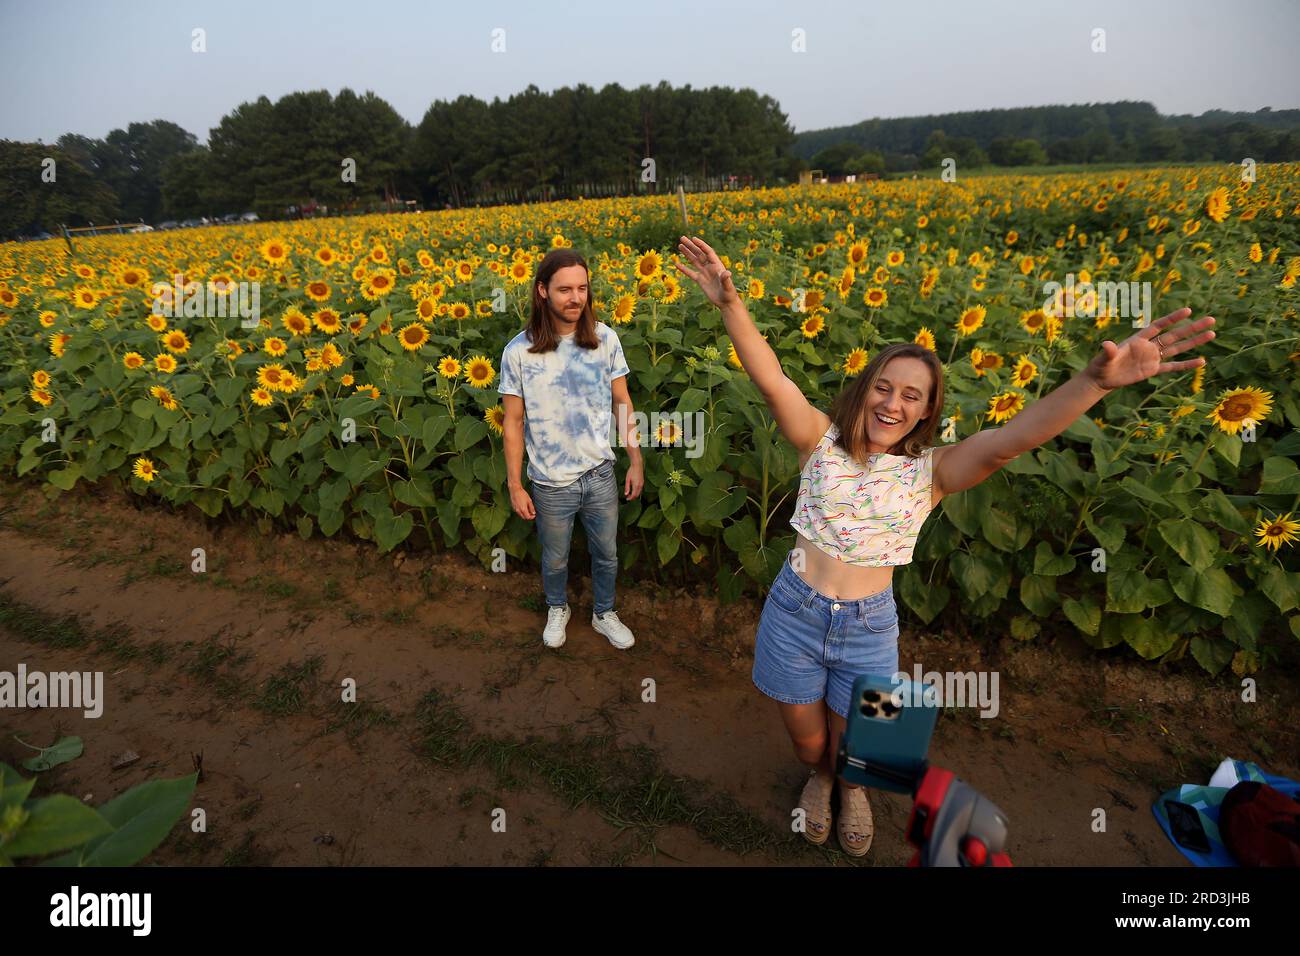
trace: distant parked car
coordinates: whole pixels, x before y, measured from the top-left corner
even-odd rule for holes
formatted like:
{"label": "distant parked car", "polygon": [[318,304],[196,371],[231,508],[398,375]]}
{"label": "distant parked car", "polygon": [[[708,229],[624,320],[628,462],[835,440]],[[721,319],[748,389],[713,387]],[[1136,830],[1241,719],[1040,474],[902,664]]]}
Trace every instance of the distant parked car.
{"label": "distant parked car", "polygon": [[239,214],[233,213],[229,213],[222,216],[219,221],[223,223],[228,223],[237,221],[239,218]]}
{"label": "distant parked car", "polygon": [[150,225],[142,223],[136,226],[135,226],[130,229],[130,233],[145,233],[154,231],[154,227]]}
{"label": "distant parked car", "polygon": [[179,225],[180,228],[192,228],[200,225],[200,220],[196,219],[188,219],[183,221]]}
{"label": "distant parked car", "polygon": [[259,217],[257,213],[253,212],[246,212],[239,217],[242,222],[254,222],[259,221]]}
{"label": "distant parked car", "polygon": [[158,224],[157,229],[160,230],[169,230],[178,228],[179,224],[175,221],[168,220]]}

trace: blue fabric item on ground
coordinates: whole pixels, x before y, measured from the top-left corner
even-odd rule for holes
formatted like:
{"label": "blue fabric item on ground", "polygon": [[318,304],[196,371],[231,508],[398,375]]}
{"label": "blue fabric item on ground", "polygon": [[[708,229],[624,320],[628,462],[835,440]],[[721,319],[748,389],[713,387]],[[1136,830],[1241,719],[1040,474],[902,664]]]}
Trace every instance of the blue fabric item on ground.
{"label": "blue fabric item on ground", "polygon": [[[1177,849],[1197,866],[1217,866],[1234,867],[1239,865],[1223,843],[1218,827],[1220,805],[1232,786],[1242,781],[1251,780],[1265,783],[1293,799],[1300,799],[1300,782],[1264,772],[1256,763],[1228,759],[1224,761],[1211,778],[1213,782],[1225,782],[1226,786],[1181,785],[1164,793],[1152,804],[1152,812],[1163,831]],[[1181,845],[1174,839],[1167,811],[1164,805],[1167,799],[1190,805],[1197,813],[1210,846],[1210,853],[1204,853]]]}

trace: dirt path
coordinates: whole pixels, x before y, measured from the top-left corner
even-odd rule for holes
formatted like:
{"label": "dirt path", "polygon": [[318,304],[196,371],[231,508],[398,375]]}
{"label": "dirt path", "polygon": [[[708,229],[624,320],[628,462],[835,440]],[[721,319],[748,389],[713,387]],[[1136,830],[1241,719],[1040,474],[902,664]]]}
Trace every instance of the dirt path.
{"label": "dirt path", "polygon": [[[560,652],[543,648],[540,578],[533,570],[491,574],[461,555],[380,557],[371,546],[221,527],[103,491],[82,489],[55,500],[10,483],[0,504],[0,670],[103,670],[105,714],[92,720],[73,710],[0,710],[0,759],[14,765],[30,754],[13,737],[46,746],[63,733],[83,736],[85,755],[46,774],[37,792],[69,792],[98,804],[141,780],[189,774],[199,753],[204,773],[193,803],[207,812],[206,834],[179,827],[152,858],[163,864],[847,864],[834,839],[818,850],[789,832],[789,816],[803,778],[773,705],[749,684],[750,651],[761,605],[748,599],[725,609],[713,600],[620,579],[617,607],[638,638],[633,650],[619,653],[590,628],[590,581],[571,573],[569,641]],[[1184,665],[1164,669],[1096,655],[1068,636],[1033,644],[923,634],[903,627],[901,666],[1000,672],[1001,714],[985,721],[970,708],[941,715],[930,757],[990,796],[1011,818],[1011,852],[1017,865],[1185,865],[1155,824],[1149,804],[1160,791],[1181,782],[1205,782],[1223,755],[1255,760],[1273,772],[1297,777],[1296,660],[1263,675],[1257,704],[1241,704],[1232,679],[1210,680]],[[867,865],[900,865],[912,854],[901,833],[911,803],[904,797],[876,793],[877,835]],[[113,771],[111,756],[131,749],[140,760]],[[356,680],[357,704],[340,702],[346,678]],[[206,573],[191,571],[194,548],[206,550]],[[1090,827],[1097,807],[1108,813],[1104,834]],[[646,678],[654,680],[655,701],[643,701]]]}

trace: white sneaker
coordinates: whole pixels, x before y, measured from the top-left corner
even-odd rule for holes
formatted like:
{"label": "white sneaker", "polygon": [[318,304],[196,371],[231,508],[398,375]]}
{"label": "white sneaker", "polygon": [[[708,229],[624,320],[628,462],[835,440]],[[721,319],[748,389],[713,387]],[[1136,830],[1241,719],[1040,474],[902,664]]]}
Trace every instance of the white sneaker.
{"label": "white sneaker", "polygon": [[632,647],[634,643],[633,633],[618,619],[617,613],[611,610],[599,616],[593,613],[592,626],[597,632],[605,635],[614,648],[625,649]]}
{"label": "white sneaker", "polygon": [[566,625],[571,615],[570,607],[566,604],[562,606],[552,606],[548,608],[548,614],[547,623],[543,635],[544,642],[547,647],[556,648],[561,647],[566,641]]}

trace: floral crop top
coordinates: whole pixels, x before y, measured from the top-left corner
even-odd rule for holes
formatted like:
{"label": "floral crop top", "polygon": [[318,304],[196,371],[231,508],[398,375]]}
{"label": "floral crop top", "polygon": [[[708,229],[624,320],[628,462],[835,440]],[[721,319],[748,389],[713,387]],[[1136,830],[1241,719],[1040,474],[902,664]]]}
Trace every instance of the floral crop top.
{"label": "floral crop top", "polygon": [[929,448],[919,457],[878,453],[870,455],[865,463],[851,458],[834,443],[839,432],[833,422],[804,466],[800,479],[799,493],[790,525],[823,551],[848,564],[871,567],[909,564],[919,531],[932,509],[933,448]]}

